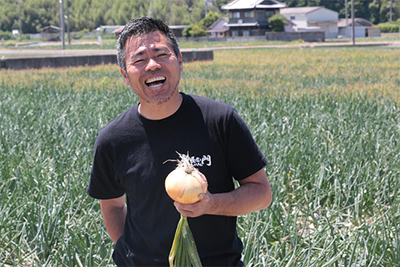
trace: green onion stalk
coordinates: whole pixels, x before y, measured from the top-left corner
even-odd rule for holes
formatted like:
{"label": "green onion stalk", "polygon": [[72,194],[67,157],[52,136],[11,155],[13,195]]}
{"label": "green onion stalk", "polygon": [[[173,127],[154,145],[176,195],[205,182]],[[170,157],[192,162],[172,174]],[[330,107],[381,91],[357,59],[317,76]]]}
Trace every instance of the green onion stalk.
{"label": "green onion stalk", "polygon": [[181,215],[175,234],[171,250],[169,256],[169,263],[170,267],[187,267],[185,266],[201,267],[202,265],[198,254],[196,245],[186,217]]}

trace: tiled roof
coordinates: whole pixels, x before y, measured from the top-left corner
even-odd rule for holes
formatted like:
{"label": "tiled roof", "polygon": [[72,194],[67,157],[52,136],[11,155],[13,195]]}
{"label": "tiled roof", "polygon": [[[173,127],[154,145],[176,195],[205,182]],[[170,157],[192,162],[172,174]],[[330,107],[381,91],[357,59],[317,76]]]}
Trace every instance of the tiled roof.
{"label": "tiled roof", "polygon": [[[373,26],[373,23],[367,20],[360,18],[356,18],[354,19],[355,23],[355,26]],[[338,27],[346,27],[346,19],[340,19],[338,23]],[[348,18],[348,26],[351,26],[352,24],[352,19],[350,18]]]}
{"label": "tiled roof", "polygon": [[275,0],[236,0],[232,2],[221,7],[222,9],[227,10],[251,9],[257,8],[261,9],[276,8],[283,8],[287,6],[286,4]]}
{"label": "tiled roof", "polygon": [[221,18],[220,17],[217,21],[212,24],[206,32],[225,32],[229,30],[229,27],[226,25],[227,21],[225,19]]}
{"label": "tiled roof", "polygon": [[312,12],[321,8],[323,8],[319,6],[314,6],[316,7],[302,7],[288,8],[284,8],[280,10],[280,13],[283,14],[306,14]]}

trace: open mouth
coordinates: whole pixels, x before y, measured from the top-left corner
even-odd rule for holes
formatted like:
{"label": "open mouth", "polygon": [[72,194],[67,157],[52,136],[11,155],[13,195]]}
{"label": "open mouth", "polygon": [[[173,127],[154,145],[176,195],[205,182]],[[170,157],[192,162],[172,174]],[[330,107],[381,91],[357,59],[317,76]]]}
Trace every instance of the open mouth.
{"label": "open mouth", "polygon": [[145,84],[152,89],[157,89],[159,88],[165,83],[166,79],[165,77],[161,76],[157,76],[152,78],[151,78],[145,81]]}

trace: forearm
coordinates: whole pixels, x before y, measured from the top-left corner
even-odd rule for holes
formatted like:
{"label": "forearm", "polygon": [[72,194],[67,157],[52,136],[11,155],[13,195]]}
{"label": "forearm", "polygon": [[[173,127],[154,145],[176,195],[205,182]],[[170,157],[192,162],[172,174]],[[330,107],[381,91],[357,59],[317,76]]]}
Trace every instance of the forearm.
{"label": "forearm", "polygon": [[263,169],[254,174],[238,182],[241,186],[230,192],[211,194],[209,192],[200,195],[200,201],[193,204],[183,204],[176,202],[174,203],[176,208],[183,216],[190,217],[196,217],[204,214],[230,216],[237,216],[263,209],[269,206],[272,200],[272,195],[270,185]]}
{"label": "forearm", "polygon": [[237,216],[247,214],[259,210],[263,209],[269,206],[272,200],[271,193],[271,188],[266,185],[260,186],[260,184],[251,183],[247,183],[228,193],[214,194],[210,195],[209,205],[205,213],[214,215]]}
{"label": "forearm", "polygon": [[101,200],[100,202],[104,223],[108,233],[115,244],[119,238],[123,235],[127,210],[125,203],[121,203],[117,205],[109,202],[109,200]]}

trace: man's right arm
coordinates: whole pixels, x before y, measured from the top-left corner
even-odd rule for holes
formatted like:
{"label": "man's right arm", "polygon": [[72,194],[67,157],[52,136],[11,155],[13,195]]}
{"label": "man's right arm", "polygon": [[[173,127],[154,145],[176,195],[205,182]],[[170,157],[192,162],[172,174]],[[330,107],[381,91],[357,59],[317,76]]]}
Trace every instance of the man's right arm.
{"label": "man's right arm", "polygon": [[125,202],[125,195],[121,196],[122,197],[111,199],[104,199],[100,200],[100,205],[102,212],[104,223],[106,227],[107,231],[114,243],[116,243],[118,239],[122,236],[124,232],[124,228],[127,209]]}

